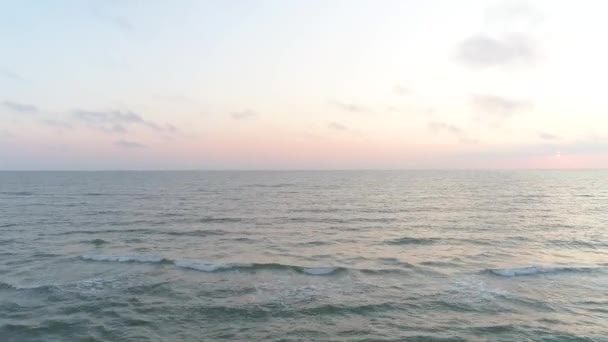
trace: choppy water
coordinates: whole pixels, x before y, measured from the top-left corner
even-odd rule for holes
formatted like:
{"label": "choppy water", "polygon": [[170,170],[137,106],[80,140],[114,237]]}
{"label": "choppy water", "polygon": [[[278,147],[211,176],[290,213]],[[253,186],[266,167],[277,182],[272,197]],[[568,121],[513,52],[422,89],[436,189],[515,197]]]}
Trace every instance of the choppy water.
{"label": "choppy water", "polygon": [[387,341],[608,341],[608,171],[420,171],[346,172],[0,172],[0,341]]}

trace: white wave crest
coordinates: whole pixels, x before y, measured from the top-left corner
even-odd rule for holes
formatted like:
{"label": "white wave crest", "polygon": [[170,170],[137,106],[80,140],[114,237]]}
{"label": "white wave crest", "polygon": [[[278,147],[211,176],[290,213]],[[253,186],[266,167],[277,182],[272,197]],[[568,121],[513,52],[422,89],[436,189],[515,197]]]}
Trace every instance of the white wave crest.
{"label": "white wave crest", "polygon": [[494,269],[488,269],[489,272],[495,275],[507,277],[525,276],[529,276],[541,274],[563,273],[568,272],[587,272],[599,269],[596,267],[575,267],[571,266],[567,267],[553,267],[531,266],[527,267],[514,268]]}
{"label": "white wave crest", "polygon": [[331,275],[345,269],[337,267],[304,267],[280,264],[259,264],[237,263],[218,264],[210,263],[198,260],[190,260],[184,259],[172,261],[172,260],[157,256],[151,256],[134,254],[128,255],[112,255],[86,254],[81,256],[81,259],[89,261],[111,262],[130,263],[128,262],[149,263],[161,263],[172,264],[177,267],[205,272],[213,272],[235,270],[251,271],[254,272],[260,270],[289,270],[315,276]]}
{"label": "white wave crest", "polygon": [[173,263],[178,267],[196,270],[204,272],[212,272],[229,269],[233,268],[234,266],[222,264],[215,264],[207,263],[199,261],[191,260],[178,260]]}
{"label": "white wave crest", "polygon": [[97,261],[124,262],[129,262],[152,263],[161,263],[164,259],[163,257],[132,254],[134,255],[123,255],[125,256],[117,255],[83,255],[80,257],[84,260]]}
{"label": "white wave crest", "polygon": [[316,267],[312,268],[303,268],[302,271],[307,274],[312,275],[329,275],[337,272],[338,270],[337,268],[333,267]]}

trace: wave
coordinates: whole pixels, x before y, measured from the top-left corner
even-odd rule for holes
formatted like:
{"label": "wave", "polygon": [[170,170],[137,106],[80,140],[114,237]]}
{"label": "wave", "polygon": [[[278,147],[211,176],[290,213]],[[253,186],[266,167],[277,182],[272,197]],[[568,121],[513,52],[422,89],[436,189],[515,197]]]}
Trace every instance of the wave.
{"label": "wave", "polygon": [[1,282],[0,283],[0,290],[10,289],[8,290],[16,289],[16,287],[10,284],[5,283]]}
{"label": "wave", "polygon": [[340,212],[349,211],[348,209],[328,208],[293,208],[295,209],[290,209],[289,212],[294,213],[308,213],[321,214],[336,213]]}
{"label": "wave", "polygon": [[435,243],[439,241],[439,239],[437,238],[420,238],[406,237],[402,237],[396,239],[385,241],[385,243],[395,245],[405,245],[409,244],[420,245],[426,245]]}
{"label": "wave", "polygon": [[81,241],[82,243],[86,243],[91,244],[98,246],[105,244],[108,244],[109,242],[105,240],[97,238],[98,239],[88,240]]}
{"label": "wave", "polygon": [[34,194],[31,192],[26,192],[22,191],[18,192],[12,192],[8,191],[10,192],[0,192],[1,195],[18,196],[31,196]]}
{"label": "wave", "polygon": [[0,291],[3,290],[30,290],[43,289],[47,289],[55,285],[42,284],[40,285],[17,285],[1,282],[0,283]]}
{"label": "wave", "polygon": [[158,256],[153,256],[133,254],[129,255],[112,255],[86,254],[81,256],[81,260],[104,262],[137,263],[171,264],[179,268],[181,268],[205,272],[238,271],[245,271],[252,272],[264,270],[274,270],[293,271],[299,273],[316,276],[332,275],[347,271],[347,269],[342,267],[321,266],[319,267],[307,267],[274,263],[234,263],[220,264],[210,263],[198,260],[190,260],[186,259],[178,260],[173,260]]}
{"label": "wave", "polygon": [[334,224],[344,224],[367,223],[379,223],[386,224],[395,222],[398,220],[395,218],[370,218],[366,217],[350,218],[342,218],[312,217],[306,216],[308,217],[290,217],[285,219],[290,222],[303,223],[311,223]]}
{"label": "wave", "polygon": [[276,184],[252,184],[244,185],[244,187],[251,188],[280,188],[291,187],[297,185],[294,183],[278,183]]}
{"label": "wave", "polygon": [[583,266],[579,267],[571,266],[554,267],[534,266],[527,266],[529,267],[510,268],[494,269],[490,269],[484,270],[488,273],[499,276],[506,277],[528,276],[532,276],[542,274],[571,273],[592,272],[603,268],[600,266]]}
{"label": "wave", "polygon": [[162,257],[141,255],[136,254],[130,255],[94,255],[86,254],[81,256],[81,259],[91,261],[105,261],[125,263],[128,262],[151,263],[162,263],[168,261],[168,260]]}
{"label": "wave", "polygon": [[204,272],[213,272],[233,270],[246,271],[271,270],[289,270],[310,275],[328,275],[335,274],[342,271],[346,271],[346,268],[334,267],[304,267],[291,265],[287,265],[275,263],[254,263],[250,264],[244,263],[218,264],[207,263],[195,260],[178,260],[173,263],[178,267],[196,270]]}
{"label": "wave", "polygon": [[87,235],[99,234],[126,233],[154,234],[164,235],[183,236],[200,236],[219,235],[223,235],[227,232],[220,230],[199,230],[181,231],[177,230],[173,231],[164,231],[152,229],[140,228],[142,229],[112,229],[90,230],[78,230],[55,233],[56,234],[48,234],[53,236],[76,235],[80,234]]}
{"label": "wave", "polygon": [[214,272],[222,270],[227,270],[236,269],[237,267],[236,265],[214,264],[197,261],[189,260],[180,260],[173,262],[177,267],[189,269],[196,270],[204,272]]}
{"label": "wave", "polygon": [[232,223],[241,222],[242,220],[241,218],[223,217],[205,217],[197,220],[200,223]]}
{"label": "wave", "polygon": [[74,235],[81,234],[89,235],[92,234],[118,233],[134,233],[153,234],[159,232],[155,230],[142,228],[143,229],[112,229],[90,230],[77,230],[61,232],[49,234],[47,235],[58,236]]}
{"label": "wave", "polygon": [[2,224],[1,223],[0,228],[5,228],[17,226],[17,224],[13,223],[10,223],[6,224]]}
{"label": "wave", "polygon": [[175,231],[163,232],[159,232],[157,233],[178,236],[202,236],[200,237],[215,235],[225,235],[226,233],[225,231],[219,230],[191,230],[189,231]]}
{"label": "wave", "polygon": [[608,242],[604,241],[590,241],[576,240],[549,240],[545,242],[551,244],[552,244],[562,248],[571,249],[578,249],[582,248],[595,249],[602,249],[608,247]]}
{"label": "wave", "polygon": [[381,312],[397,310],[401,309],[400,305],[394,303],[390,303],[374,303],[354,305],[327,304],[314,307],[303,308],[296,311],[297,314],[303,314],[309,316],[317,317],[329,315],[349,315],[353,314],[358,315],[368,315],[373,312]]}
{"label": "wave", "polygon": [[314,240],[316,241],[310,241],[300,242],[296,243],[297,246],[310,247],[319,246],[330,245],[333,243],[328,241]]}
{"label": "wave", "polygon": [[333,274],[345,269],[341,268],[335,267],[315,267],[313,268],[303,268],[300,270],[304,273],[312,275],[328,275]]}

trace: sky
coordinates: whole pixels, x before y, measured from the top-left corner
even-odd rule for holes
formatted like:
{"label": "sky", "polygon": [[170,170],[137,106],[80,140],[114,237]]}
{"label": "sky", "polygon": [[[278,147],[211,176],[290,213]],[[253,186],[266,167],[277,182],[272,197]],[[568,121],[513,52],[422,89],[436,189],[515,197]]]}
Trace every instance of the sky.
{"label": "sky", "polygon": [[608,104],[604,82],[608,79],[608,46],[605,42],[607,1],[595,1],[381,0],[167,1],[0,0],[0,170],[241,169],[383,169],[608,168]]}

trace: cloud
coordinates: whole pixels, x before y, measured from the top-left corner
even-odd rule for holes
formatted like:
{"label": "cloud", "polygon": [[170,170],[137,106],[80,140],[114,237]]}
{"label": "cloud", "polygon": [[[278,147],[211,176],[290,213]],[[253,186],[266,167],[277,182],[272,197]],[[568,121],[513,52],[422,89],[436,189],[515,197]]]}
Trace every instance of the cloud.
{"label": "cloud", "polygon": [[459,140],[460,143],[469,145],[474,144],[478,144],[479,142],[479,140],[465,137],[460,137]]}
{"label": "cloud", "polygon": [[140,123],[144,120],[138,115],[132,112],[110,111],[106,112],[96,111],[81,110],[77,110],[73,112],[75,116],[84,121],[93,123],[96,122],[124,122],[133,123],[133,122]]}
{"label": "cloud", "polygon": [[559,140],[562,139],[558,136],[544,132],[540,132],[539,135],[540,138],[544,140]]}
{"label": "cloud", "polygon": [[455,60],[467,66],[477,68],[482,68],[505,65],[532,65],[538,58],[538,50],[537,43],[529,36],[525,34],[513,34],[503,37],[498,38],[489,36],[484,34],[480,34],[468,38],[460,43],[457,48]]}
{"label": "cloud", "polygon": [[0,76],[5,78],[13,80],[22,81],[25,79],[18,74],[9,70],[4,69],[0,69]]}
{"label": "cloud", "polygon": [[566,153],[608,153],[608,138],[604,138],[590,137],[590,138],[578,140],[569,144],[560,144],[562,154]]}
{"label": "cloud", "polygon": [[127,131],[127,125],[137,125],[161,132],[174,133],[178,131],[175,126],[168,124],[160,124],[143,119],[140,115],[130,111],[116,111],[118,110],[106,111],[75,110],[72,114],[76,119],[87,124],[91,127],[107,132],[118,133],[123,133]]}
{"label": "cloud", "polygon": [[13,136],[13,134],[9,131],[1,129],[0,130],[0,139],[9,138]]}
{"label": "cloud", "polygon": [[109,1],[97,1],[87,2],[89,8],[89,12],[94,19],[105,23],[115,28],[125,31],[132,31],[136,28],[125,14],[130,12],[126,2],[122,1],[115,1],[111,0]]}
{"label": "cloud", "polygon": [[110,126],[102,126],[96,127],[99,129],[105,132],[110,133],[125,133],[128,131],[127,130],[124,125],[118,124],[114,124]]}
{"label": "cloud", "polygon": [[493,115],[501,117],[510,117],[515,114],[524,110],[527,110],[533,107],[533,102],[526,100],[514,100],[495,95],[483,94],[475,94],[470,96],[470,101],[472,105],[479,114],[486,115]]}
{"label": "cloud", "polygon": [[45,119],[47,120],[42,120],[42,123],[49,126],[58,128],[71,129],[72,127],[72,125],[67,122],[50,119]]}
{"label": "cloud", "polygon": [[429,130],[433,132],[444,131],[455,134],[459,134],[463,131],[458,127],[454,125],[442,122],[432,121],[433,122],[429,122],[428,126]]}
{"label": "cloud", "polygon": [[100,20],[104,22],[108,23],[113,26],[124,31],[133,31],[134,27],[131,22],[126,16],[122,15],[117,15],[111,14],[103,10],[99,9],[94,11],[94,15]]}
{"label": "cloud", "polygon": [[454,59],[463,65],[474,68],[484,68],[504,66],[533,66],[540,58],[540,42],[535,38],[535,28],[542,21],[543,17],[541,13],[524,2],[514,1],[502,1],[485,9],[483,31],[472,35],[460,42],[456,47]]}
{"label": "cloud", "polygon": [[341,131],[345,131],[349,129],[344,125],[336,122],[332,122],[328,124],[328,127],[331,129]]}
{"label": "cloud", "polygon": [[147,146],[143,144],[133,141],[123,140],[119,140],[114,142],[114,145],[123,148],[146,148]]}
{"label": "cloud", "polygon": [[330,104],[344,111],[346,111],[352,113],[364,113],[368,111],[365,107],[352,103],[348,103],[337,101],[330,101]]}
{"label": "cloud", "polygon": [[432,121],[428,123],[428,128],[430,132],[436,133],[445,132],[452,135],[457,137],[460,143],[469,145],[474,144],[478,144],[479,140],[472,138],[468,137],[465,131],[459,127],[455,125],[443,122],[437,121]]}
{"label": "cloud", "polygon": [[106,19],[117,27],[124,30],[129,31],[134,30],[134,27],[127,17],[121,16],[107,16]]}
{"label": "cloud", "polygon": [[252,118],[257,116],[258,115],[255,111],[248,109],[243,111],[235,112],[231,113],[232,118],[236,120],[240,120]]}
{"label": "cloud", "polygon": [[13,111],[23,113],[36,113],[38,112],[38,108],[36,106],[29,104],[20,103],[11,101],[3,101],[1,104],[5,107]]}
{"label": "cloud", "polygon": [[396,113],[403,112],[403,110],[395,106],[390,105],[386,107],[386,111],[390,113]]}
{"label": "cloud", "polygon": [[397,95],[404,96],[410,95],[412,92],[413,91],[409,88],[398,84],[393,87],[393,90]]}

